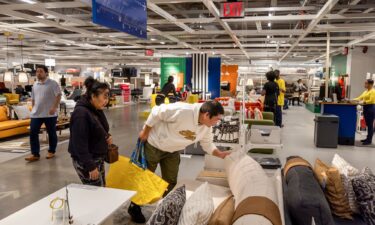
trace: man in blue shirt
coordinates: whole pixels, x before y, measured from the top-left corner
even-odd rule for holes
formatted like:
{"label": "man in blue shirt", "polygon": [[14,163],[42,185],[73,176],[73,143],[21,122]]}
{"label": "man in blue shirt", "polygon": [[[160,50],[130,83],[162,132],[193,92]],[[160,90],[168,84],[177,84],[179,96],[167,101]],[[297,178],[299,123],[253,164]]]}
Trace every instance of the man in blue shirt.
{"label": "man in blue shirt", "polygon": [[33,86],[31,95],[33,108],[31,114],[30,134],[31,156],[25,158],[26,161],[31,162],[38,161],[40,158],[40,151],[39,134],[42,124],[45,124],[46,129],[49,136],[49,149],[46,158],[49,159],[54,158],[57,145],[57,141],[56,126],[58,113],[57,110],[60,103],[61,97],[61,90],[57,82],[48,78],[48,68],[45,66],[38,66],[36,71],[37,81]]}

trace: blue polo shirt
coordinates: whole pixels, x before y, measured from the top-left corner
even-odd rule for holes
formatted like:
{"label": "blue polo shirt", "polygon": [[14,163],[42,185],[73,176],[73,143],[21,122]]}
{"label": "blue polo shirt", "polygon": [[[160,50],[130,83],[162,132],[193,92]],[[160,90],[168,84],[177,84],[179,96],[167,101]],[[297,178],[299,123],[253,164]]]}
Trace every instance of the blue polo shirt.
{"label": "blue polo shirt", "polygon": [[48,78],[43,82],[38,81],[33,85],[31,97],[35,104],[31,112],[31,118],[44,118],[57,117],[58,113],[56,112],[54,116],[49,114],[50,109],[54,106],[56,100],[56,96],[61,95],[61,90],[57,82]]}

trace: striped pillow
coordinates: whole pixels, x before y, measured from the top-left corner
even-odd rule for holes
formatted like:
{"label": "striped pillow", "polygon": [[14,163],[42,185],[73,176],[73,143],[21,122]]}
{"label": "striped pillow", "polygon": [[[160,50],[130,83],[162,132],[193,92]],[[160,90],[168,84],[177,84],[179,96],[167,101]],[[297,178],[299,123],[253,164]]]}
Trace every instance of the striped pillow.
{"label": "striped pillow", "polygon": [[182,210],[182,212],[179,220],[178,225],[206,225],[210,219],[212,214],[213,214],[214,208],[213,196],[207,182],[199,187],[192,195],[187,201]]}

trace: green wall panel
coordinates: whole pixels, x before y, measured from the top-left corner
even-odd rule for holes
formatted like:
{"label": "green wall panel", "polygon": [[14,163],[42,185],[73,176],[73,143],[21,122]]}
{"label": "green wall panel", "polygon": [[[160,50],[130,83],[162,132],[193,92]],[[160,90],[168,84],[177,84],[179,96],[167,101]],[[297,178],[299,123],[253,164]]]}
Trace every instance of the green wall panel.
{"label": "green wall panel", "polygon": [[161,86],[162,88],[166,82],[167,84],[168,77],[171,76],[175,76],[182,73],[183,75],[183,79],[184,79],[183,83],[186,84],[186,80],[185,82],[186,76],[186,59],[184,58],[161,58],[160,62],[161,64]]}

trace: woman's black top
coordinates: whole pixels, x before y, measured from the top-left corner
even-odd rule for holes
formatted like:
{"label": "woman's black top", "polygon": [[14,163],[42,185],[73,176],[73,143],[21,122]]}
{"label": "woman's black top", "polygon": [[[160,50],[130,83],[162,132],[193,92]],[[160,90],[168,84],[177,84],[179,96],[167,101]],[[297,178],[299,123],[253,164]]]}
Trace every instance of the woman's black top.
{"label": "woman's black top", "polygon": [[105,158],[108,153],[108,146],[107,141],[109,129],[109,125],[103,111],[101,110],[97,110],[89,101],[86,97],[81,97],[77,104],[71,117],[70,126],[70,140],[68,150],[70,153],[72,158],[82,164],[86,171],[93,171],[96,167],[94,160],[96,158]]}
{"label": "woman's black top", "polygon": [[173,93],[175,97],[176,96],[177,96],[175,87],[173,83],[166,83],[163,87],[161,91],[161,92],[164,96],[168,96],[170,94],[168,93]]}
{"label": "woman's black top", "polygon": [[273,81],[268,81],[266,84],[265,82],[264,89],[266,93],[265,96],[265,102],[264,100],[265,107],[275,108],[277,104],[278,96],[279,92],[279,88],[277,83]]}

